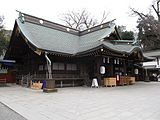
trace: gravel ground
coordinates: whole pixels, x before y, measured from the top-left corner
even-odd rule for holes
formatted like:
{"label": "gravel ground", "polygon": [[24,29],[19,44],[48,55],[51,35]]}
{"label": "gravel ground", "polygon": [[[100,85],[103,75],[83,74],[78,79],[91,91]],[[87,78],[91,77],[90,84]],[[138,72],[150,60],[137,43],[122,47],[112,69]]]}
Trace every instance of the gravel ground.
{"label": "gravel ground", "polygon": [[[41,90],[35,90],[23,87],[16,85],[8,85],[8,87],[0,87],[0,102],[3,103],[0,107],[0,120],[26,120],[21,116],[23,116],[28,120],[160,120],[160,82],[136,82],[134,85],[111,87],[89,88],[91,87],[75,87],[57,88],[59,92],[51,93],[45,93]],[[4,104],[10,108],[5,107]],[[16,114],[19,113],[19,115]]]}

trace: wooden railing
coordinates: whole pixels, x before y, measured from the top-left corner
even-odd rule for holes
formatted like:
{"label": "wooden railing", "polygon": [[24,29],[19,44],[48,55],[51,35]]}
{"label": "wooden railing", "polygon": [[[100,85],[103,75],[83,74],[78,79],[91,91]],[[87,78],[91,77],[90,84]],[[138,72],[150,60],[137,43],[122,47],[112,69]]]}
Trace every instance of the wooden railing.
{"label": "wooden railing", "polygon": [[[82,77],[81,77],[77,74],[52,74],[53,78],[51,79],[55,80],[56,85],[57,87],[70,86],[76,86],[84,84],[84,79],[86,78]],[[26,75],[22,75],[20,81],[21,81],[20,83],[22,86],[29,87],[31,83],[31,81],[36,83],[40,81],[40,82],[44,82],[42,81],[48,79],[46,78],[46,74],[36,74],[32,75],[28,74]],[[20,76],[19,77],[20,79]]]}

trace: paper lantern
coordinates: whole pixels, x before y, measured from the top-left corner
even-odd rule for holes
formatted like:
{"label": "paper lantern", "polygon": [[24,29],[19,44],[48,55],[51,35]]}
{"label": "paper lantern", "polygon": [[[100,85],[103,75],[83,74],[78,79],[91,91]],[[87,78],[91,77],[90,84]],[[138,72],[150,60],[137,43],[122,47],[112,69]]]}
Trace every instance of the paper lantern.
{"label": "paper lantern", "polygon": [[135,74],[138,74],[138,69],[135,69]]}
{"label": "paper lantern", "polygon": [[100,72],[101,74],[105,74],[105,67],[103,66],[100,67]]}

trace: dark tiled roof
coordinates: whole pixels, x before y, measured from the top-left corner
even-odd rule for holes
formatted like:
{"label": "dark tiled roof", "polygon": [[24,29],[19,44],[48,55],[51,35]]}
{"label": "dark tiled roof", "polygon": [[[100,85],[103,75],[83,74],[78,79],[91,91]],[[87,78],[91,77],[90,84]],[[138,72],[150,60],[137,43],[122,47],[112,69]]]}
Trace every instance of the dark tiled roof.
{"label": "dark tiled roof", "polygon": [[115,24],[111,22],[108,22],[104,24],[94,27],[84,31],[78,31],[74,29],[55,23],[44,20],[43,19],[24,14],[25,15],[20,16],[16,21],[19,28],[21,32],[29,42],[35,46],[36,48],[48,51],[52,51],[70,54],[74,55],[87,50],[92,49],[98,46],[102,45],[114,51],[126,53],[130,53],[134,50],[136,49],[141,50],[140,47],[136,46],[120,44],[113,44],[105,40],[104,42],[104,40],[107,36],[108,38],[110,34],[115,31]]}

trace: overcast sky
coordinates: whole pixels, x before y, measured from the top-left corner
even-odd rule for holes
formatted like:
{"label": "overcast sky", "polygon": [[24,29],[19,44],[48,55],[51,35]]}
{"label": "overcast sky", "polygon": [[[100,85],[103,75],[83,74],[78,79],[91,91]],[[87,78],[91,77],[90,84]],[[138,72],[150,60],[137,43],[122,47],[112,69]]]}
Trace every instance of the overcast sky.
{"label": "overcast sky", "polygon": [[133,30],[136,28],[136,24],[137,18],[135,17],[131,17],[130,15],[130,11],[129,7],[132,7],[138,9],[139,11],[143,11],[147,12],[149,8],[153,2],[153,0],[1,0],[0,13],[1,16],[2,14],[5,18],[5,25],[6,29],[13,29],[14,24],[15,20],[16,19],[18,14],[17,14],[16,10],[22,11],[22,12],[45,19],[61,24],[60,18],[61,14],[74,10],[80,10],[85,9],[91,13],[95,18],[100,19],[102,16],[104,10],[109,13],[107,21],[108,20],[116,19],[116,24],[118,25],[122,25],[127,26],[128,31],[129,30]]}

